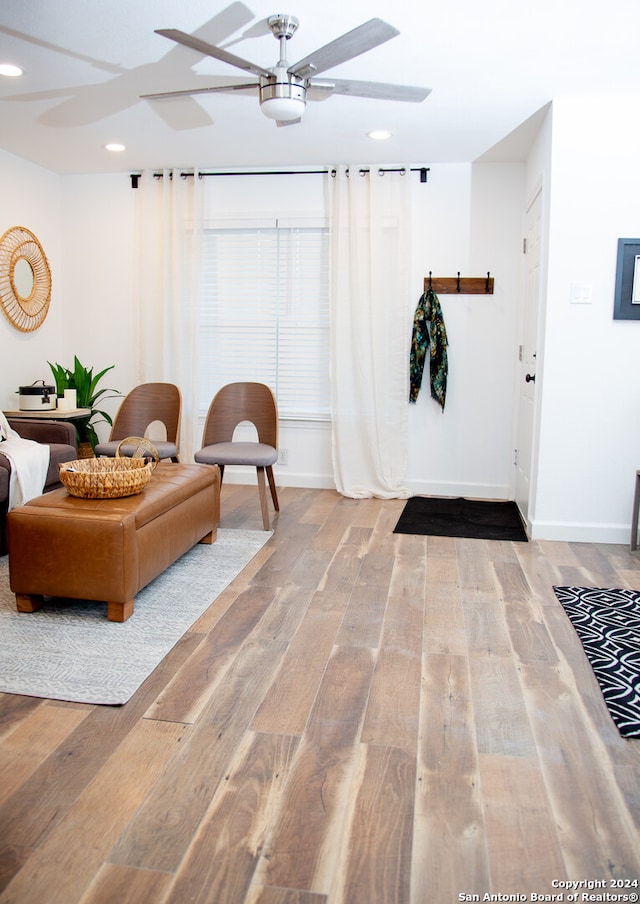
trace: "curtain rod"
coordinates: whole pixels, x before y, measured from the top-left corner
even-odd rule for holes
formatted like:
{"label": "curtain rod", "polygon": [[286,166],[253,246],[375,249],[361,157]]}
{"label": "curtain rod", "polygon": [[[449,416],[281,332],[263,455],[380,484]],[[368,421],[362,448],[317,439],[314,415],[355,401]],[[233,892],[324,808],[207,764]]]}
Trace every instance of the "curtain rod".
{"label": "curtain rod", "polygon": [[[272,175],[335,174],[337,170],[333,169],[309,170],[280,170],[258,171],[223,171],[215,172],[201,171],[197,174],[199,178],[211,176],[235,176],[258,175]],[[408,171],[420,173],[420,182],[426,183],[430,167],[410,167]],[[406,173],[408,168],[402,167],[379,167],[377,171],[381,174],[387,172]],[[141,173],[130,173],[132,189],[138,188]],[[195,172],[180,172],[180,178],[194,177]],[[359,174],[363,175],[370,172],[370,168],[359,168]],[[152,175],[158,179],[163,177],[163,173],[157,171]]]}

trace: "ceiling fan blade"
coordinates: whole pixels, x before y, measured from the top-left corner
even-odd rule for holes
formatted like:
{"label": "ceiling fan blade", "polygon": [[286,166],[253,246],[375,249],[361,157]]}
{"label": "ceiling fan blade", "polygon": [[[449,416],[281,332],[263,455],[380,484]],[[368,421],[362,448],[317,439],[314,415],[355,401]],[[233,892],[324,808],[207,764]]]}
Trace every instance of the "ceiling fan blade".
{"label": "ceiling fan blade", "polygon": [[191,96],[215,93],[245,92],[257,93],[259,87],[259,83],[232,84],[210,87],[189,89],[141,95],[141,99],[153,100]]}
{"label": "ceiling fan blade", "polygon": [[272,72],[252,63],[200,39],[176,29],[161,29],[154,32],[180,44],[190,48],[205,56],[209,56],[258,76],[269,76]]}
{"label": "ceiling fan blade", "polygon": [[398,85],[365,81],[332,79],[331,81],[317,83],[313,81],[307,97],[315,99],[312,95],[312,88],[334,88],[330,93],[358,97],[396,101],[420,103],[431,93],[431,89],[414,86]]}
{"label": "ceiling fan blade", "polygon": [[301,78],[308,78],[355,57],[400,34],[397,29],[378,18],[373,18],[312,53],[288,68],[288,72]]}
{"label": "ceiling fan blade", "polygon": [[329,82],[318,82],[314,81],[310,82],[307,91],[306,97],[308,101],[323,101],[332,96],[335,92],[335,85],[333,81]]}

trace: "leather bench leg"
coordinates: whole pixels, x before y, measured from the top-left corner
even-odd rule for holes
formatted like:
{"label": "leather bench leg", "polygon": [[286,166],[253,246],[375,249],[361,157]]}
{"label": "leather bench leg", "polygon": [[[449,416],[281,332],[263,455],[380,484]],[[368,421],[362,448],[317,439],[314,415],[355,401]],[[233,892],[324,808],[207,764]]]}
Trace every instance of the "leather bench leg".
{"label": "leather bench leg", "polygon": [[107,601],[107,616],[108,620],[116,622],[124,622],[134,613],[134,599],[131,599],[123,603],[114,601]]}
{"label": "leather bench leg", "polygon": [[16,607],[18,612],[30,613],[38,611],[41,607],[44,601],[44,596],[35,594],[24,594],[16,593]]}

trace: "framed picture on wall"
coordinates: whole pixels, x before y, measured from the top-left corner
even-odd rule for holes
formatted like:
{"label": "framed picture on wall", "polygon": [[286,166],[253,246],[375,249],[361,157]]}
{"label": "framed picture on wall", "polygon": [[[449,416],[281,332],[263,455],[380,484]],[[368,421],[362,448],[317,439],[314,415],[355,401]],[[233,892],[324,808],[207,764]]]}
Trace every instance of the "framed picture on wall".
{"label": "framed picture on wall", "polygon": [[618,248],[614,308],[614,319],[640,320],[640,238],[633,239],[621,238],[618,242]]}

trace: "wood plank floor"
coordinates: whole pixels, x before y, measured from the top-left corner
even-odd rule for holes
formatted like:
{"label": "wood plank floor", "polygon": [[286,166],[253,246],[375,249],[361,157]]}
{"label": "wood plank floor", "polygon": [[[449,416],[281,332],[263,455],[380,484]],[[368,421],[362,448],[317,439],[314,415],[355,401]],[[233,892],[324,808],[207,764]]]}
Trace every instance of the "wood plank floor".
{"label": "wood plank floor", "polygon": [[[217,599],[124,707],[99,707],[0,694],[0,901],[21,904],[186,904],[443,904],[468,900],[568,900],[567,882],[592,882],[591,893],[622,893],[613,880],[640,880],[640,741],[623,740],[614,727],[576,635],[552,593],[552,584],[640,588],[640,555],[622,546],[536,542],[524,544],[393,535],[403,501],[348,500],[333,492],[284,488],[272,538],[236,581]],[[256,488],[229,486],[223,489],[221,528],[262,528]]]}

